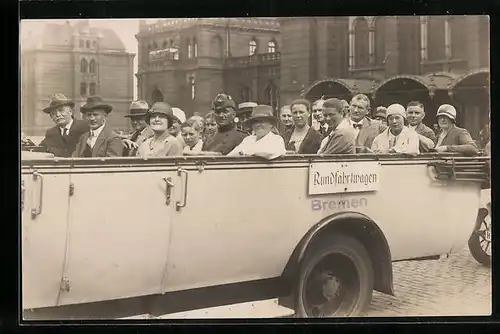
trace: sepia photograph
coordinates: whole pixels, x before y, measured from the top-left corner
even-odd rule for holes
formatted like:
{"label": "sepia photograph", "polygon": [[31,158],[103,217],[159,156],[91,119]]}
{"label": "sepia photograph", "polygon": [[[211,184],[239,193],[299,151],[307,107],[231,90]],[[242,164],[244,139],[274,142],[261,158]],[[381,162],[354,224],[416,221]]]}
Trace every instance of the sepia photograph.
{"label": "sepia photograph", "polygon": [[20,232],[22,321],[40,320],[229,319],[466,316],[489,316],[492,312],[491,235],[490,55],[490,18],[485,15],[417,15],[387,16],[249,17],[136,19],[52,19],[20,21]]}

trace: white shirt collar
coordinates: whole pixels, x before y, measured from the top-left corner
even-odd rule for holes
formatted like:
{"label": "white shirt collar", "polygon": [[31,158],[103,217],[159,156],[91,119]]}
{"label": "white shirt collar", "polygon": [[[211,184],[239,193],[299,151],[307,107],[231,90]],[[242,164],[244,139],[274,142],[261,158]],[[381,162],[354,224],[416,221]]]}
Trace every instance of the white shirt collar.
{"label": "white shirt collar", "polygon": [[93,134],[94,136],[93,137],[97,138],[99,136],[103,129],[105,125],[105,122],[102,126],[94,130],[91,130],[91,135]]}
{"label": "white shirt collar", "polygon": [[73,120],[72,118],[69,123],[64,127],[60,128],[61,135],[62,134],[64,134],[64,129],[67,129],[69,134],[69,131],[74,121]]}

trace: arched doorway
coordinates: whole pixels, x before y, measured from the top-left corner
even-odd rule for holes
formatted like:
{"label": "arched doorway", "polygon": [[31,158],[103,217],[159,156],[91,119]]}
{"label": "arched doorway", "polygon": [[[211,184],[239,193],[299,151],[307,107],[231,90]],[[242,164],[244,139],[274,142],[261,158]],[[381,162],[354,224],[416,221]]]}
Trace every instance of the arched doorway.
{"label": "arched doorway", "polygon": [[475,140],[479,139],[479,132],[489,123],[490,101],[490,87],[489,78],[490,74],[488,69],[482,69],[469,72],[459,77],[450,88],[453,103],[457,110],[457,121],[458,125],[467,128]]}
{"label": "arched doorway", "polygon": [[431,86],[424,78],[417,76],[397,76],[386,80],[385,80],[376,87],[372,96],[375,102],[373,108],[381,105],[386,107],[392,104],[397,103],[402,105],[406,108],[407,104],[412,101],[419,101],[424,104],[426,112],[426,116],[423,121],[427,126],[431,126],[436,123],[435,114],[436,102],[434,99],[435,91]]}
{"label": "arched doorway", "polygon": [[323,99],[333,98],[344,99],[348,101],[353,97],[353,93],[348,85],[343,81],[339,79],[326,79],[314,83],[301,95],[312,103],[317,100],[323,97]]}
{"label": "arched doorway", "polygon": [[157,102],[164,102],[164,97],[161,91],[157,88],[152,92],[152,102],[153,104]]}

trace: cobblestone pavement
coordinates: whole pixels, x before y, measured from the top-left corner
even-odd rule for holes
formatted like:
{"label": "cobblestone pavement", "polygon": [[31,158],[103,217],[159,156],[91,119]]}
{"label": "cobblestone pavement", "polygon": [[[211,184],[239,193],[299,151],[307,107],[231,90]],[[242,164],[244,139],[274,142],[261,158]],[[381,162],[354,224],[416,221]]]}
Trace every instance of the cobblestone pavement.
{"label": "cobblestone pavement", "polygon": [[365,315],[372,317],[397,316],[421,316],[490,315],[492,307],[491,269],[483,266],[475,261],[467,248],[462,251],[436,261],[419,261],[394,263],[393,267],[395,296],[388,296],[374,291],[372,302]]}

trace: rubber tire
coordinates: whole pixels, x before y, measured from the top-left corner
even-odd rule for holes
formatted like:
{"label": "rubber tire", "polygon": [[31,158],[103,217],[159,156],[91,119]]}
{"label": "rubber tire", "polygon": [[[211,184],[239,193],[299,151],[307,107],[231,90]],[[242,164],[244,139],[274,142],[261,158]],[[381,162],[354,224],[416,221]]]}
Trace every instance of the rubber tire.
{"label": "rubber tire", "polygon": [[342,235],[336,235],[321,239],[309,246],[300,265],[295,291],[295,316],[302,318],[308,317],[304,307],[302,296],[305,285],[305,277],[324,256],[336,253],[341,253],[351,258],[358,271],[360,283],[360,289],[356,304],[349,313],[335,316],[347,317],[360,316],[371,302],[373,293],[374,281],[374,272],[371,259],[365,247],[356,239],[350,236]]}
{"label": "rubber tire", "polygon": [[[480,241],[480,237],[474,232],[470,237],[468,242],[468,246],[471,254],[476,261],[481,264],[487,267],[491,267],[491,256],[484,252],[481,246]],[[477,226],[481,226],[481,223],[488,214],[487,210],[481,209],[483,210],[479,210],[477,220]],[[490,250],[491,248],[491,242],[490,244]]]}

